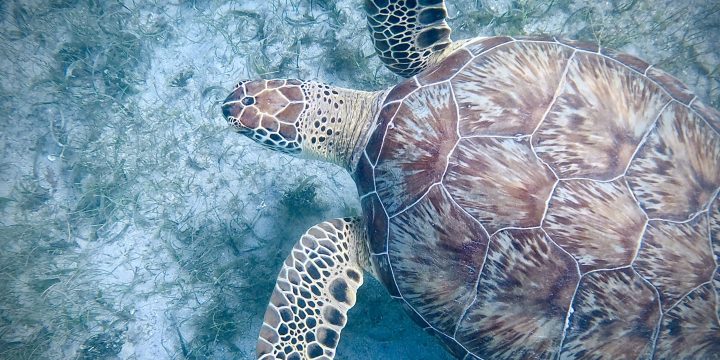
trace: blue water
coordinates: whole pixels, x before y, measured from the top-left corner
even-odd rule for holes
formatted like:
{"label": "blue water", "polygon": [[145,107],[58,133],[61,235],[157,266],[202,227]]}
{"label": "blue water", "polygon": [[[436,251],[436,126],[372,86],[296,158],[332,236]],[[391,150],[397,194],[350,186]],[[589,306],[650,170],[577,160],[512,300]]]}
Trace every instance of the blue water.
{"label": "blue water", "polygon": [[[295,159],[265,149],[230,131],[220,115],[219,103],[238,80],[249,78],[297,78],[318,80],[349,88],[384,89],[399,81],[374,57],[360,1],[189,1],[178,4],[144,1],[119,2],[42,0],[0,2],[0,253],[0,359],[99,359],[252,358],[264,310],[281,263],[299,236],[309,227],[328,218],[360,214],[353,181],[343,170],[329,164]],[[593,41],[637,55],[680,77],[708,104],[720,106],[720,5],[712,1],[627,0],[623,1],[495,1],[455,0],[448,3],[454,40],[481,35],[543,33]],[[367,276],[338,348],[338,359],[449,359],[443,348],[410,321],[377,281]]]}

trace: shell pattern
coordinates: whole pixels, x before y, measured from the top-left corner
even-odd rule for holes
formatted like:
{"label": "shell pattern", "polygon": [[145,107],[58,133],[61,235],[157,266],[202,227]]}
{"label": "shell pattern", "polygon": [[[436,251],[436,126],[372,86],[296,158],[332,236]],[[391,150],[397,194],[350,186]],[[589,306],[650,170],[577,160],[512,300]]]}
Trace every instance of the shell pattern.
{"label": "shell pattern", "polygon": [[370,234],[371,261],[375,271],[392,296],[400,300],[417,323],[442,340],[445,346],[460,359],[691,358],[718,358],[720,351],[720,197],[720,113],[700,102],[681,82],[639,59],[584,43],[545,38],[494,37],[471,40],[439,64],[398,85],[388,94],[354,174]]}

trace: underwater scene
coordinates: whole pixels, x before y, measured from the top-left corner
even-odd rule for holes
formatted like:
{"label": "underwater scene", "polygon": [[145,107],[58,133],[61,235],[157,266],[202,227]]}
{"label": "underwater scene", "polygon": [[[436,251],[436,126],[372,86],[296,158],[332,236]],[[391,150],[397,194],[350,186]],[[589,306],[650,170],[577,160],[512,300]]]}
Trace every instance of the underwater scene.
{"label": "underwater scene", "polygon": [[[523,320],[510,325],[522,330],[506,343],[491,337],[508,329],[464,324],[461,319],[500,316],[510,308],[490,299],[484,310],[470,306],[489,293],[521,285],[520,276],[493,285],[477,279],[487,251],[487,272],[503,273],[501,236],[518,248],[550,248],[543,258],[547,266],[572,268],[553,286],[544,283],[534,292],[549,299],[568,297],[560,319],[546,322],[560,330],[537,348],[559,348],[562,334],[566,359],[587,356],[587,338],[563,336],[565,330],[601,327],[611,305],[586,294],[579,273],[600,283],[631,283],[660,310],[643,312],[648,328],[633,327],[631,356],[604,344],[589,353],[600,358],[704,358],[720,354],[720,162],[720,67],[720,2],[713,0],[445,0],[447,18],[441,1],[374,1],[370,30],[363,0],[139,0],[1,0],[0,9],[0,359],[256,359],[256,347],[268,351],[268,358],[305,359],[318,352],[334,359],[465,359],[560,358],[559,353],[521,348],[530,333],[541,339],[546,325]],[[436,27],[419,37],[438,53],[474,37],[540,35],[582,41],[574,45],[586,52],[590,43],[639,58],[654,66],[624,59],[648,74],[660,69],[677,78],[694,94],[683,102],[684,90],[658,75],[666,90],[657,92],[656,115],[681,102],[698,119],[703,152],[687,164],[687,184],[676,185],[676,201],[632,189],[676,182],[662,179],[647,186],[640,175],[651,165],[614,164],[625,155],[624,141],[611,143],[619,155],[608,160],[589,151],[583,155],[609,167],[586,176],[581,166],[534,172],[532,166],[519,166],[527,178],[548,180],[532,188],[547,192],[541,203],[542,230],[564,247],[502,229],[525,227],[494,218],[474,227],[467,221],[452,222],[443,233],[453,240],[473,231],[499,239],[438,250],[419,243],[425,222],[435,226],[447,217],[487,217],[487,210],[472,210],[479,199],[461,196],[480,181],[446,163],[435,174],[449,179],[418,190],[398,179],[400,170],[383,165],[374,125],[357,125],[352,139],[331,137],[341,119],[377,115],[385,96],[399,93],[396,103],[437,73],[420,75],[391,93],[383,92],[438,61],[412,46],[377,56],[376,48],[387,9],[418,7],[402,14],[410,24],[415,15]],[[311,236],[337,242],[326,247],[346,263],[325,263],[342,281],[322,283],[323,300],[336,307],[316,312],[333,329],[315,332],[316,343],[296,335],[296,319],[279,309],[264,319],[268,304],[288,302],[273,295],[279,272],[288,281],[277,287],[290,293],[295,279],[282,265],[288,256],[304,259],[321,240],[297,241],[317,223],[342,217],[371,218],[370,235],[364,223],[327,223]],[[635,243],[627,253],[570,255],[578,241],[561,242],[574,215],[603,213],[609,229],[621,223],[626,233],[656,230],[653,240],[675,231],[682,239],[698,235],[703,243],[650,249]],[[328,125],[317,125],[306,138],[298,122],[273,123],[277,132],[256,130],[270,118],[248,116],[250,107],[276,106],[278,101],[252,89],[255,85],[280,91],[286,104],[269,111],[280,118],[312,90],[328,95]],[[588,202],[587,212],[545,207],[551,192],[581,193],[594,185],[617,202]],[[530,77],[539,72],[516,58],[497,56],[499,67],[490,76],[511,68]],[[687,309],[700,309],[692,316],[710,323],[693,327],[662,322]],[[554,147],[509,131],[500,140],[528,144],[536,154]],[[386,136],[385,150],[412,153],[414,139]],[[302,79],[362,92],[344,92],[298,82],[241,83],[258,79]],[[397,245],[376,244],[374,231],[389,223]],[[625,99],[644,90],[636,88],[627,94],[604,94],[599,101],[625,106]],[[467,278],[459,269],[470,269],[469,292],[457,296],[455,284]],[[653,352],[658,338],[669,339],[676,354]],[[687,289],[668,274],[673,272],[699,278]],[[422,196],[450,206],[451,210],[423,209]],[[485,153],[508,154],[502,146],[482,144]],[[636,265],[623,268],[610,260],[625,256]],[[389,65],[400,52],[408,56],[392,72]],[[619,269],[614,280],[602,279],[602,269]],[[409,295],[416,289],[438,285],[438,292]],[[552,167],[554,154],[530,159]],[[657,263],[682,264],[684,258],[698,260],[669,270]],[[438,67],[446,70],[462,62],[455,56]],[[437,99],[430,93],[417,106],[432,106]],[[384,260],[395,255],[394,279]],[[433,155],[454,149],[439,141]],[[444,320],[454,311],[463,315],[448,326]],[[624,199],[641,204],[626,213]],[[355,140],[370,144],[364,152],[353,146]],[[366,168],[375,179],[369,183],[362,177]],[[631,150],[626,158],[646,156]],[[659,206],[673,202],[689,208]],[[390,215],[375,216],[380,206]],[[579,133],[592,130],[567,125]],[[317,270],[304,268],[311,278]]]}

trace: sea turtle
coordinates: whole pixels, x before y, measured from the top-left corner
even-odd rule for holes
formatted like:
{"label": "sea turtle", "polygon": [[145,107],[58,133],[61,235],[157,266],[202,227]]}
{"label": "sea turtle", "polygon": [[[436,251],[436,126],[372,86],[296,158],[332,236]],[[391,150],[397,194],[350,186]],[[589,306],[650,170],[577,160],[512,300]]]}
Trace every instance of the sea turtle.
{"label": "sea turtle", "polygon": [[299,80],[241,81],[221,106],[224,116],[237,131],[270,148],[298,156],[325,160],[345,167],[354,177],[363,210],[362,217],[335,219],[315,225],[301,237],[283,265],[264,317],[257,345],[259,359],[332,359],[364,273],[374,275],[403,304],[409,315],[459,359],[690,358],[720,358],[720,272],[720,113],[697,99],[681,82],[642,60],[588,43],[545,37],[488,37],[452,42],[443,0],[366,0],[368,25],[377,53],[388,68],[407,79],[389,90],[364,92]]}

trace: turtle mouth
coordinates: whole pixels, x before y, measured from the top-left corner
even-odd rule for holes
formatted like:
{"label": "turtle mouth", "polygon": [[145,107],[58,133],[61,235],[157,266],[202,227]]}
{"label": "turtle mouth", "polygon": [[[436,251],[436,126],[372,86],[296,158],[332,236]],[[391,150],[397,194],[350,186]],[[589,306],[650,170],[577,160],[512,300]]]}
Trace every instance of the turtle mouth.
{"label": "turtle mouth", "polygon": [[237,132],[241,134],[244,135],[251,137],[254,132],[253,130],[244,126],[240,125],[241,126],[235,126],[236,133]]}
{"label": "turtle mouth", "polygon": [[226,120],[236,131],[242,134],[247,134],[251,132],[251,130],[244,126],[239,119],[240,115],[245,107],[236,103],[224,103],[222,106],[222,110],[223,116]]}
{"label": "turtle mouth", "polygon": [[254,130],[244,124],[240,120],[241,115],[245,109],[255,103],[255,99],[246,95],[240,83],[235,89],[223,102],[221,106],[223,116],[236,132],[247,136],[252,137]]}
{"label": "turtle mouth", "polygon": [[226,113],[223,107],[223,111],[226,120],[232,127],[236,132],[248,136],[252,136],[254,130],[242,124],[236,116]]}

